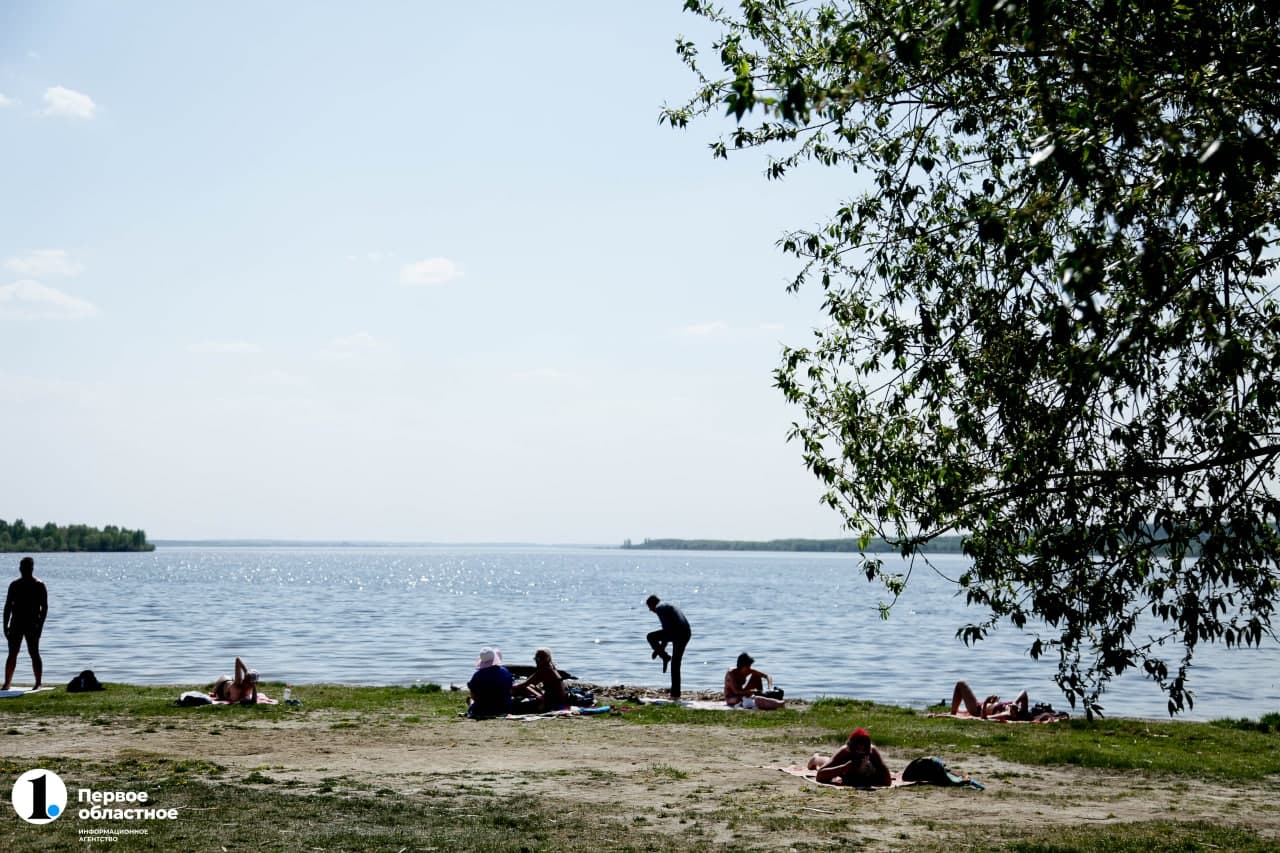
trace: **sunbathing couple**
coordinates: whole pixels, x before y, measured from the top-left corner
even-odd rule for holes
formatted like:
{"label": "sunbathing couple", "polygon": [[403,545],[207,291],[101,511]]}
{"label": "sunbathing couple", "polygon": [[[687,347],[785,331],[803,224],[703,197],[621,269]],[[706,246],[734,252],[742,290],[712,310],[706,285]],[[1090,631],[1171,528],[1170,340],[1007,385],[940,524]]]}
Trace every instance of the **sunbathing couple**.
{"label": "sunbathing couple", "polygon": [[[521,712],[538,713],[569,708],[569,702],[562,677],[552,658],[551,650],[541,647],[534,654],[535,669],[526,679],[516,682],[510,671],[502,665],[500,649],[484,646],[477,661],[475,672],[468,683],[469,697],[467,716],[475,718],[498,717],[512,712],[513,708]],[[515,700],[523,700],[517,706]]]}

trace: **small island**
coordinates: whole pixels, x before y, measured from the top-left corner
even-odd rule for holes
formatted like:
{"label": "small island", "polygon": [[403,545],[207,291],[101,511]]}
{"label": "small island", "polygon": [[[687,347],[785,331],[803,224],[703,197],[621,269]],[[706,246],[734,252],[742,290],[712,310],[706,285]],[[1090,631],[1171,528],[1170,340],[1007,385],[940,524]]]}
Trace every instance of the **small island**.
{"label": "small island", "polygon": [[10,523],[0,518],[0,552],[121,552],[154,551],[155,545],[148,542],[144,530],[134,530],[108,525],[101,529],[81,524],[60,526],[52,522],[39,526],[28,526],[21,518]]}

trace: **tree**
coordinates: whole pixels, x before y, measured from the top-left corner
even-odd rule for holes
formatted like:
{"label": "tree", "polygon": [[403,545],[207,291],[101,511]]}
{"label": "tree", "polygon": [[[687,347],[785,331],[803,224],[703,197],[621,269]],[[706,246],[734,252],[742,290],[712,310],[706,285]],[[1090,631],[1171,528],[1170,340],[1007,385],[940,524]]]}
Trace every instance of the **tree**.
{"label": "tree", "polygon": [[[734,13],[689,0],[684,7],[718,26],[714,72],[704,71],[696,44],[679,39],[676,50],[700,80],[694,97],[662,115],[674,127],[726,109],[737,124],[711,147],[715,156],[753,147],[769,151],[766,175],[777,180],[801,165],[825,166],[848,176],[854,195],[819,229],[786,234],[780,247],[802,261],[792,288],[821,286],[829,321],[809,345],[786,348],[775,382],[802,413],[792,431],[808,467],[828,488],[825,499],[860,536],[883,536],[916,566],[926,542],[959,532],[973,564],[956,580],[979,615],[956,633],[968,644],[1006,623],[1028,631],[1032,658],[1057,652],[1059,688],[1092,717],[1110,678],[1137,666],[1167,694],[1170,715],[1192,706],[1189,670],[1198,643],[1257,644],[1273,634],[1280,550],[1276,463],[1280,448],[1280,319],[1273,279],[1280,199],[1276,145],[1280,121],[1280,51],[1275,4],[1190,0],[1011,0],[744,0]],[[910,575],[892,575],[871,556],[863,567],[899,593]]]}

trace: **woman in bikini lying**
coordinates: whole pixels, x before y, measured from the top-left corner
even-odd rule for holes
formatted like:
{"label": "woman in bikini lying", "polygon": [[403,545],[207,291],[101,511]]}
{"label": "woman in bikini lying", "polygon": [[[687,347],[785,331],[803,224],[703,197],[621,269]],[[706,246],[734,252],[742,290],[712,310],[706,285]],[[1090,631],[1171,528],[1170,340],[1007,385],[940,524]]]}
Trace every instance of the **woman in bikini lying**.
{"label": "woman in bikini lying", "polygon": [[213,694],[216,699],[230,703],[256,704],[258,699],[258,672],[247,667],[239,656],[235,658],[235,678],[223,674],[214,683]]}

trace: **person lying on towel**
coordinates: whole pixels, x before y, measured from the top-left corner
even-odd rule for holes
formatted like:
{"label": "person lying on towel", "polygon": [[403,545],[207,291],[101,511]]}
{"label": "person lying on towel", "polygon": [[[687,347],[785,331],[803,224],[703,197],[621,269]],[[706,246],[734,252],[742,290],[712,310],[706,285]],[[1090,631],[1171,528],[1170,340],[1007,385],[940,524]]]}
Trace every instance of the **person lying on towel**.
{"label": "person lying on towel", "polygon": [[831,757],[815,753],[808,761],[807,768],[817,770],[817,782],[856,787],[889,787],[892,783],[892,776],[879,751],[872,743],[868,732],[862,728],[856,728],[850,734],[845,744]]}
{"label": "person lying on towel", "polygon": [[223,674],[214,683],[213,694],[216,699],[226,702],[248,704],[256,704],[258,700],[258,685],[259,675],[257,671],[248,668],[240,657],[236,657],[235,664],[234,677]]}

